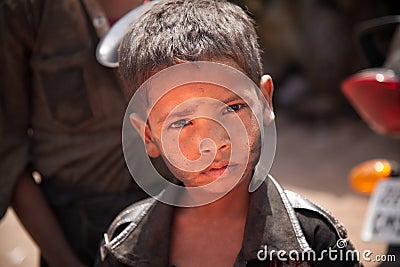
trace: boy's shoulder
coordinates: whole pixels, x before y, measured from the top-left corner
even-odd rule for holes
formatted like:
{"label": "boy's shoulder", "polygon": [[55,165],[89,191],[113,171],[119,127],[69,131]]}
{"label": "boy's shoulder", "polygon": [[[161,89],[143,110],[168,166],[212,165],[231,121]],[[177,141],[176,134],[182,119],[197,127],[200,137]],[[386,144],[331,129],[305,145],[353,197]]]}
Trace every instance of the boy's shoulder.
{"label": "boy's shoulder", "polygon": [[307,224],[307,220],[318,220],[322,222],[331,228],[339,238],[344,239],[348,238],[347,231],[341,222],[336,218],[327,210],[315,203],[301,195],[292,191],[288,190],[284,190],[285,194],[287,197],[291,205],[295,211],[298,218],[303,227]]}
{"label": "boy's shoulder", "polygon": [[298,194],[289,190],[285,190],[285,194],[290,202],[291,206],[294,210],[298,221],[301,226],[304,235],[310,245],[311,249],[318,253],[320,253],[328,248],[337,249],[354,250],[354,247],[349,239],[347,231],[342,223],[327,210],[317,204]]}
{"label": "boy's shoulder", "polygon": [[153,198],[148,198],[134,203],[126,208],[121,212],[117,216],[109,227],[107,231],[104,235],[105,242],[108,247],[112,248],[117,246],[123,242],[125,237],[133,230],[135,229],[140,222],[147,214],[151,207],[156,204],[156,200]]}
{"label": "boy's shoulder", "polygon": [[109,227],[107,231],[104,235],[100,249],[100,258],[103,262],[107,254],[111,254],[119,261],[123,263],[125,262],[124,255],[119,251],[121,247],[130,246],[128,238],[132,232],[136,229],[141,222],[155,205],[158,201],[155,199],[150,197],[137,202],[132,204],[119,213]]}
{"label": "boy's shoulder", "polygon": [[[306,241],[305,247],[311,248],[316,251],[331,247],[335,247],[339,240],[347,242],[349,241],[346,229],[331,213],[317,204],[304,197],[299,194],[289,190],[285,190],[273,177],[269,176],[268,179],[270,184],[274,185],[272,191],[277,191],[269,197],[280,198],[290,219],[293,229],[295,230],[296,236],[299,236],[299,243],[304,243],[304,239],[302,240],[301,236],[305,237]],[[349,242],[348,250],[352,248],[352,246]]]}

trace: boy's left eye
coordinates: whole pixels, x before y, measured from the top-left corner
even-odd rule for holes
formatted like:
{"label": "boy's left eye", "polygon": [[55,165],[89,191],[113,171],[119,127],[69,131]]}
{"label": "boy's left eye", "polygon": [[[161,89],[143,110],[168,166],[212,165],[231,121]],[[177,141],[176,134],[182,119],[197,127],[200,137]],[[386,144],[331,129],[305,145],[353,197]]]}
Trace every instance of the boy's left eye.
{"label": "boy's left eye", "polygon": [[172,125],[171,123],[169,127],[172,128],[182,128],[188,125],[192,124],[191,121],[184,119],[180,119],[182,120],[179,120],[175,122],[172,123]]}
{"label": "boy's left eye", "polygon": [[234,105],[230,105],[225,108],[223,112],[223,114],[231,112],[236,112],[240,110],[240,109],[244,107],[244,105],[242,104],[232,104]]}

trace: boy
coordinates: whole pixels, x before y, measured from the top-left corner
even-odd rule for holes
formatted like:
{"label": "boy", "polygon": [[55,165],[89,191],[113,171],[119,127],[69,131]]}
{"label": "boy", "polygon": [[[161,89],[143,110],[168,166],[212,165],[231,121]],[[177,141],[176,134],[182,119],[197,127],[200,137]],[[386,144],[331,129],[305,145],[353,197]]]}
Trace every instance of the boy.
{"label": "boy", "polygon": [[[326,212],[310,202],[292,193],[284,191],[273,178],[267,176],[263,154],[264,148],[270,146],[268,138],[263,142],[274,115],[271,110],[272,82],[270,76],[261,76],[262,68],[256,34],[250,19],[240,8],[225,1],[201,0],[167,0],[156,4],[134,24],[123,40],[120,49],[120,70],[127,89],[135,95],[127,112],[130,122],[142,137],[147,154],[151,157],[161,156],[181,185],[167,185],[161,194],[135,204],[123,211],[114,222],[105,236],[99,266],[324,266],[359,266],[358,259],[345,257],[351,249],[344,228]],[[155,175],[150,172],[133,175],[136,179],[152,179]]]}

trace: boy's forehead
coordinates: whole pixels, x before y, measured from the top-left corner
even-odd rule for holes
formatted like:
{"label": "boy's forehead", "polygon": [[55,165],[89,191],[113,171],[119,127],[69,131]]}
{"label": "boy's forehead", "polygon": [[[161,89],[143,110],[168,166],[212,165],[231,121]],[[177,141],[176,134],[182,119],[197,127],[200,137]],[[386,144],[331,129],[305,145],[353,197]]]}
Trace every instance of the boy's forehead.
{"label": "boy's forehead", "polygon": [[174,65],[157,73],[147,80],[138,90],[135,94],[136,98],[141,99],[140,102],[147,102],[147,108],[152,107],[163,97],[168,95],[171,91],[175,95],[180,95],[174,92],[185,93],[189,95],[191,90],[200,92],[202,88],[206,91],[204,97],[212,86],[216,90],[223,91],[238,95],[241,99],[247,99],[252,98],[257,94],[258,88],[253,81],[240,71],[233,67],[219,63],[204,61],[198,61]]}
{"label": "boy's forehead", "polygon": [[[184,84],[171,89],[161,95],[158,91],[161,90],[156,87],[149,88],[148,93],[149,103],[155,103],[158,101],[162,101],[162,103],[169,104],[179,103],[183,101],[187,101],[192,99],[205,98],[211,98],[216,99],[222,102],[227,102],[235,98],[242,98],[236,93],[232,90],[221,85],[211,83],[203,82],[193,82]],[[253,95],[255,95],[255,91],[250,88],[243,88],[243,94],[247,95],[250,99],[251,96],[250,89]]]}

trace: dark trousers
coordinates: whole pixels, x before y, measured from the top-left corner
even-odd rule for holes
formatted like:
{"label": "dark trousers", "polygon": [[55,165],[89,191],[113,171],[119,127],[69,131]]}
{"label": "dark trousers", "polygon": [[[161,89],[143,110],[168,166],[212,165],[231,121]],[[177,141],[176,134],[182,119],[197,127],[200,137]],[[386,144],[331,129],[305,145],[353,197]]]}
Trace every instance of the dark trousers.
{"label": "dark trousers", "polygon": [[[79,259],[88,266],[92,266],[94,262],[99,246],[101,240],[108,227],[119,212],[131,204],[148,196],[144,192],[135,187],[127,192],[121,193],[99,193],[91,190],[78,188],[53,179],[42,182],[41,187],[61,227],[66,239]],[[45,260],[41,258],[40,266],[45,267],[49,266]]]}

